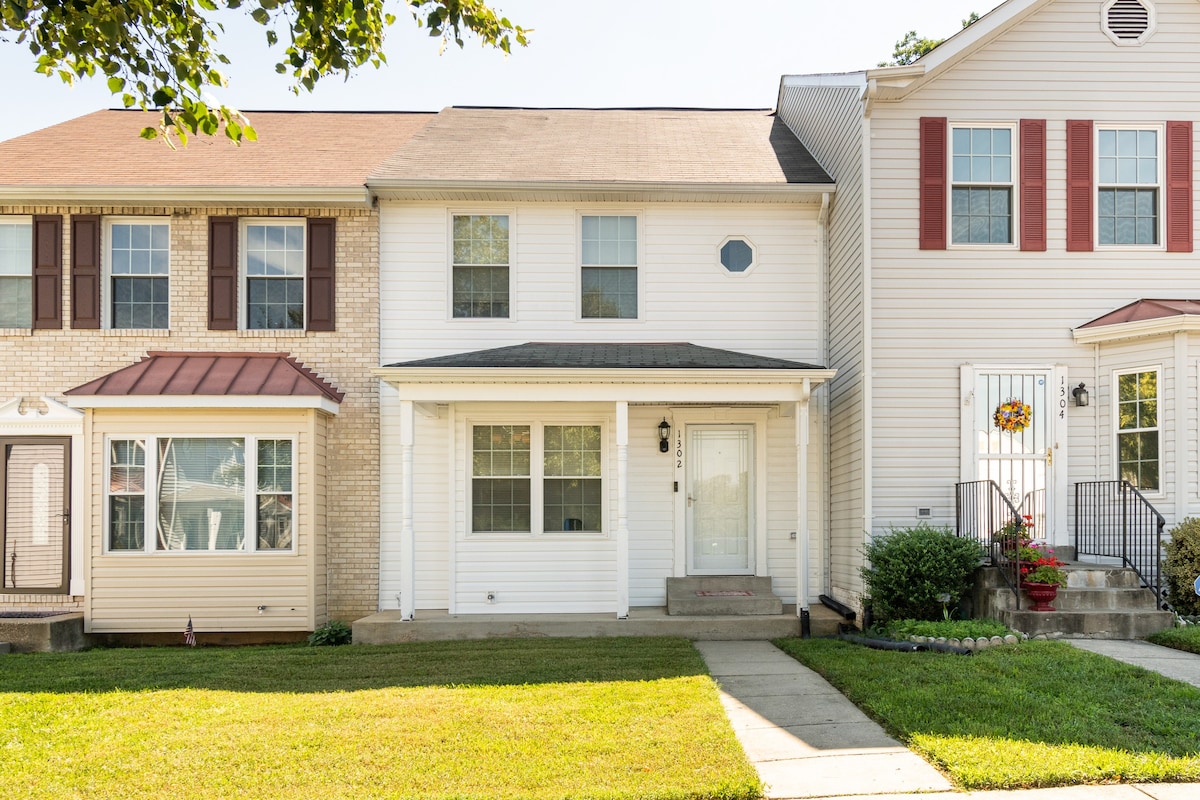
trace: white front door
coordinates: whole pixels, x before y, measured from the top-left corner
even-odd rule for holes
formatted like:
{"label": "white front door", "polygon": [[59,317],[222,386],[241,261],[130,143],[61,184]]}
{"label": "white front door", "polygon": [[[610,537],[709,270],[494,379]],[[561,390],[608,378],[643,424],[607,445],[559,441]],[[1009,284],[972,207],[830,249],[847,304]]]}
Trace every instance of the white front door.
{"label": "white front door", "polygon": [[689,575],[722,574],[755,574],[754,542],[755,480],[754,426],[747,424],[717,425],[687,425],[686,516],[686,532]]}
{"label": "white front door", "polygon": [[10,593],[50,594],[67,592],[69,509],[69,439],[48,438],[0,439],[0,535],[3,557],[2,591]]}
{"label": "white front door", "polygon": [[971,371],[971,400],[963,413],[970,418],[964,426],[964,480],[992,480],[1019,512],[1032,520],[1034,538],[1054,540],[1059,498],[1055,488],[1053,463],[1056,446],[1056,420],[1067,408],[1065,376],[1053,368],[976,368]]}

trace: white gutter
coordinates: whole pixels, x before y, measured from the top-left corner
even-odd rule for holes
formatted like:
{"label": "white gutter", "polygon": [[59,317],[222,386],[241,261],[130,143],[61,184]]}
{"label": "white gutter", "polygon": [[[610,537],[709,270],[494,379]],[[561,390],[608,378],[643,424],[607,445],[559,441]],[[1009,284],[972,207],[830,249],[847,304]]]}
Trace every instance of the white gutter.
{"label": "white gutter", "polygon": [[378,178],[368,180],[367,187],[377,195],[392,197],[401,197],[413,194],[433,192],[459,193],[500,192],[528,193],[533,192],[578,193],[666,193],[687,194],[728,193],[757,194],[767,196],[819,195],[836,191],[836,185],[831,183],[810,184],[790,183],[704,183],[589,181],[548,181],[544,180],[506,181],[399,179]]}
{"label": "white gutter", "polygon": [[869,536],[873,534],[873,487],[874,483],[872,442],[873,438],[873,317],[872,194],[872,145],[869,100],[864,99],[864,113],[861,126],[862,200],[863,306],[862,407],[863,423],[862,438],[863,510],[863,529]]}
{"label": "white gutter", "polygon": [[385,366],[371,370],[374,375],[392,384],[419,384],[496,385],[513,384],[666,385],[690,384],[719,386],[802,384],[805,380],[817,383],[831,379],[836,374],[835,370],[821,368],[807,369],[731,369],[641,368],[465,367],[413,367]]}
{"label": "white gutter", "polygon": [[190,409],[213,409],[236,408],[276,409],[285,408],[318,410],[334,416],[339,412],[339,404],[325,396],[227,395],[210,396],[188,395],[155,395],[90,395],[68,396],[64,400],[69,407],[87,409],[106,408],[110,409],[163,408]]}
{"label": "white gutter", "polygon": [[364,186],[333,187],[159,186],[9,186],[0,187],[0,203],[12,205],[36,204],[41,205],[176,205],[183,206],[216,205],[358,206],[369,208],[374,198]]}

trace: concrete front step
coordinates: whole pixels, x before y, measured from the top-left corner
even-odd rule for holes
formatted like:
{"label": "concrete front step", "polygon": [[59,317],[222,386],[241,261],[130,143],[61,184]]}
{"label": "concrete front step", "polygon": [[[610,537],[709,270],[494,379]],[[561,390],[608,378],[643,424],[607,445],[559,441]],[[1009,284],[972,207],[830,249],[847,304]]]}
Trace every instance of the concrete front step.
{"label": "concrete front step", "polygon": [[[1056,609],[1064,611],[1129,611],[1156,610],[1156,604],[1152,593],[1144,589],[1123,588],[1119,589],[1103,589],[1073,588],[1069,587],[1060,588],[1052,604]],[[1013,610],[1016,605],[1016,598],[1009,589],[995,591],[993,607],[999,610]],[[1033,603],[1023,591],[1021,601],[1022,608],[1027,608]]]}
{"label": "concrete front step", "polygon": [[782,613],[782,601],[773,593],[770,577],[738,576],[702,576],[702,577],[668,578],[666,583],[667,595],[667,614],[674,616],[768,616]]}
{"label": "concrete front step", "polygon": [[1122,639],[1126,640],[1141,639],[1154,633],[1173,627],[1174,615],[1169,612],[1153,610],[1139,611],[1111,611],[1107,610],[1075,611],[1058,610],[1051,612],[1040,612],[1024,609],[1020,611],[1009,610],[1001,611],[997,619],[1005,625],[1029,636],[1059,634],[1066,638]]}

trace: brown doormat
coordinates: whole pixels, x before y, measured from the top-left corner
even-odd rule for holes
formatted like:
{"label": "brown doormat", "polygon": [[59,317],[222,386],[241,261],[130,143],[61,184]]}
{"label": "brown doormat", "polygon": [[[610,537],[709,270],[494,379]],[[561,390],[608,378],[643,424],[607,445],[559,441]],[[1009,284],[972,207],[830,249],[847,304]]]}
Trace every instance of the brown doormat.
{"label": "brown doormat", "polygon": [[753,592],[744,590],[699,590],[694,593],[700,597],[749,597],[754,596]]}

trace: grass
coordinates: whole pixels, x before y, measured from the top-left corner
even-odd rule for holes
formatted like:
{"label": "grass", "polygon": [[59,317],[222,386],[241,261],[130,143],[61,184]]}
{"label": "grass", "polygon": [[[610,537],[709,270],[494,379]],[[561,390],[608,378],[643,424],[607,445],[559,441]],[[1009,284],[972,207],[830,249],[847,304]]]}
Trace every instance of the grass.
{"label": "grass", "polygon": [[1080,784],[1200,781],[1200,689],[1058,642],[1032,641],[1013,646],[991,648],[969,656],[881,651],[834,640],[786,640],[776,644],[822,675],[894,735],[943,770],[963,789],[1008,789]]}
{"label": "grass", "polygon": [[530,798],[664,798],[731,800],[759,797],[762,788],[723,714],[714,683],[695,649],[687,641],[666,639],[546,640],[480,641],[330,648],[284,647],[114,650],[5,656],[0,674],[0,783],[6,795],[33,798],[319,798],[323,800],[393,798]]}
{"label": "grass", "polygon": [[1180,650],[1200,654],[1200,626],[1191,625],[1186,627],[1168,629],[1147,637],[1150,642]]}

